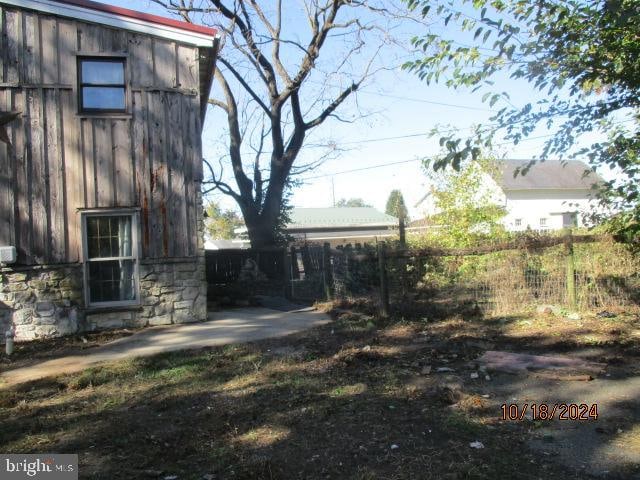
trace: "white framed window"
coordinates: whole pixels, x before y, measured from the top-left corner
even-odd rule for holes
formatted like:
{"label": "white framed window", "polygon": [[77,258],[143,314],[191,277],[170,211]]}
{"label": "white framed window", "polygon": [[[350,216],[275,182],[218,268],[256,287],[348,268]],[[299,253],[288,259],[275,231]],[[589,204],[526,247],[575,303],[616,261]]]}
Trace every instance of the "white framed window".
{"label": "white framed window", "polygon": [[521,227],[522,225],[522,219],[520,218],[516,218],[514,222],[514,225],[517,227]]}
{"label": "white framed window", "polygon": [[85,304],[90,307],[122,306],[139,304],[139,282],[138,211],[129,209],[81,212],[82,220],[84,277]]}
{"label": "white framed window", "polygon": [[545,217],[543,217],[539,219],[539,224],[541,228],[546,228],[547,226],[547,218]]}

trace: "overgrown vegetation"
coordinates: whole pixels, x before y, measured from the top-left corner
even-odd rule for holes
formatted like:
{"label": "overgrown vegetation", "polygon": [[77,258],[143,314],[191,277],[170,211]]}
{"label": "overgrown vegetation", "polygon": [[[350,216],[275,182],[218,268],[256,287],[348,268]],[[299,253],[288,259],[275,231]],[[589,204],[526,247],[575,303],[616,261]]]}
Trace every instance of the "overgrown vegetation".
{"label": "overgrown vegetation", "polygon": [[498,180],[499,171],[497,162],[490,156],[473,161],[465,162],[459,170],[449,169],[437,170],[433,169],[433,160],[426,160],[424,164],[426,174],[432,186],[431,200],[434,213],[430,219],[433,226],[420,235],[411,238],[411,245],[418,247],[424,245],[458,248],[467,247],[486,240],[495,241],[507,238],[507,233],[501,221],[507,212],[500,204],[499,191],[492,187],[492,179]]}
{"label": "overgrown vegetation", "polygon": [[[527,247],[549,237],[565,236],[568,232],[508,232],[502,223],[505,215],[499,188],[500,171],[499,162],[486,154],[477,160],[464,160],[458,170],[450,168],[438,169],[433,168],[439,159],[424,161],[425,171],[432,185],[430,228],[424,232],[408,236],[408,248],[416,250],[437,247],[453,249],[507,244],[511,241],[519,241],[521,248],[476,255],[434,256],[425,255],[408,258],[391,258],[387,263],[392,293],[403,307],[410,308],[406,303],[411,298],[441,290],[473,302],[486,313],[503,314],[530,310],[537,305],[548,303],[581,310],[626,307],[640,304],[640,297],[635,293],[640,284],[640,259],[620,244],[609,241],[576,246],[571,261],[575,267],[576,304],[568,307],[567,258],[566,246],[538,249]],[[587,230],[576,230],[572,234],[587,234]]]}

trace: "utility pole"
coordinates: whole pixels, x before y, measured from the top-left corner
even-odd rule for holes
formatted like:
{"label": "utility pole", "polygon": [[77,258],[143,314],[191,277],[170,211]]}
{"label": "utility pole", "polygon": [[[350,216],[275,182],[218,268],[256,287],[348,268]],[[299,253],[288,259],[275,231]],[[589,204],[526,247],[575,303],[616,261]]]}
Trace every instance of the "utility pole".
{"label": "utility pole", "polygon": [[335,191],[334,178],[332,175],[331,179],[332,189],[332,202],[334,208],[336,206],[335,195]]}

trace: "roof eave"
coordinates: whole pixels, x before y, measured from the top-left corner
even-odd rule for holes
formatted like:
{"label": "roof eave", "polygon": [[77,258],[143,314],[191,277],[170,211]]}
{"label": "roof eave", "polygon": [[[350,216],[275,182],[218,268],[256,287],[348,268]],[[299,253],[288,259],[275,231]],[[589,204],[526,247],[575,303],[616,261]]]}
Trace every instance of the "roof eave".
{"label": "roof eave", "polygon": [[542,190],[547,191],[551,190],[568,191],[593,191],[595,188],[586,186],[584,187],[531,187],[511,188],[501,187],[504,192],[519,191],[533,191]]}
{"label": "roof eave", "polygon": [[0,3],[13,6],[47,13],[112,27],[169,39],[183,43],[201,47],[213,47],[219,33],[212,28],[187,23],[159,16],[86,0],[0,0]]}
{"label": "roof eave", "polygon": [[209,98],[213,82],[217,59],[220,46],[220,41],[219,37],[216,37],[212,47],[208,48],[200,48],[200,63],[199,67],[200,75],[200,103],[201,125],[204,125],[204,120],[206,115]]}
{"label": "roof eave", "polygon": [[339,228],[365,228],[378,227],[380,228],[397,227],[397,224],[389,222],[389,223],[366,223],[356,224],[314,224],[311,225],[307,224],[290,224],[286,226],[286,229],[316,229]]}

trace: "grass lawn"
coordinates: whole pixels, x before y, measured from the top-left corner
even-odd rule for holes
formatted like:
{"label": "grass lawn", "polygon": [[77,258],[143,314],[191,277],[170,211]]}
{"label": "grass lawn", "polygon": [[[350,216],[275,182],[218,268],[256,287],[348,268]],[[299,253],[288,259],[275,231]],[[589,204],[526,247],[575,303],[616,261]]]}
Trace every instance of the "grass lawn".
{"label": "grass lawn", "polygon": [[[580,346],[600,346],[629,373],[636,374],[638,351],[638,318],[633,316],[568,322],[560,319],[534,316],[487,319],[461,314],[388,321],[384,325],[365,315],[341,313],[334,324],[286,338],[204,350],[174,353],[106,365],[79,373],[0,390],[0,452],[51,452],[80,454],[80,478],[128,479],[176,477],[180,479],[300,478],[381,479],[437,478],[452,479],[556,479],[585,478],[585,472],[562,465],[554,457],[528,447],[528,438],[536,433],[536,422],[502,422],[499,408],[488,393],[492,380],[469,380],[470,362],[488,348],[510,347],[530,352],[561,351]],[[620,470],[621,478],[637,471],[633,465]],[[485,448],[473,449],[468,444],[479,440]],[[437,368],[451,368],[454,372],[437,372]]]}

